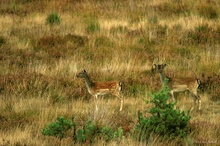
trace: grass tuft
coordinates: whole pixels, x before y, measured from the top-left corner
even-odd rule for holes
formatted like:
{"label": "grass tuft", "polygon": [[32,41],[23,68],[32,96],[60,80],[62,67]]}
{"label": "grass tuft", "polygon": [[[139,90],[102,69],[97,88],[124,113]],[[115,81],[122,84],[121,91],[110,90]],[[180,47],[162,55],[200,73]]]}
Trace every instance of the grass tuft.
{"label": "grass tuft", "polygon": [[58,14],[56,13],[53,13],[49,14],[46,20],[46,23],[50,25],[56,25],[61,23],[61,20]]}

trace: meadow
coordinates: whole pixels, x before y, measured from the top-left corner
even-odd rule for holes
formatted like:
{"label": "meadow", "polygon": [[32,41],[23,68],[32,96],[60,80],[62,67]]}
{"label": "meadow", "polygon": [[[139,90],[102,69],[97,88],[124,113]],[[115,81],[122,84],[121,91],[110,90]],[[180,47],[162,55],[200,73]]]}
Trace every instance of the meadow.
{"label": "meadow", "polygon": [[[42,135],[42,130],[47,124],[56,120],[59,115],[70,120],[73,115],[78,125],[84,125],[88,120],[92,120],[102,125],[106,125],[114,129],[122,127],[124,134],[121,140],[106,142],[100,138],[91,145],[181,145],[178,140],[170,141],[162,140],[153,135],[149,142],[140,142],[132,136],[132,132],[138,120],[138,110],[147,114],[152,105],[144,103],[144,99],[149,100],[149,94],[158,91],[161,87],[160,76],[152,71],[153,64],[167,63],[166,74],[170,77],[195,77],[201,80],[200,92],[202,103],[202,111],[194,110],[190,112],[191,117],[190,122],[191,132],[188,136],[188,141],[184,141],[184,145],[220,145],[220,131],[220,8],[220,0],[214,0],[111,0],[21,0],[1,0],[0,5],[0,145],[16,145],[20,146],[27,145],[82,145],[73,143],[71,131],[62,141],[56,138]],[[88,92],[82,79],[76,78],[76,74],[85,69],[93,81],[104,81],[117,80],[123,82],[124,109],[119,113],[120,100],[110,95],[100,98],[99,111],[95,113],[95,104],[94,99]],[[190,110],[193,105],[193,99],[186,94],[182,93],[176,96],[178,108],[182,111]],[[58,17],[47,17],[53,15]]]}

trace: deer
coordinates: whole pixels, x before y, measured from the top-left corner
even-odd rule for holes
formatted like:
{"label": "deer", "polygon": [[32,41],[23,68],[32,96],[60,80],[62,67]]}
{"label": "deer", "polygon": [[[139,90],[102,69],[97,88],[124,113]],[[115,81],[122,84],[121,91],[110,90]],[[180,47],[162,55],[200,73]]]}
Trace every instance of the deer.
{"label": "deer", "polygon": [[77,74],[76,77],[79,78],[83,78],[85,82],[87,89],[89,93],[90,94],[95,98],[96,104],[96,111],[98,111],[97,100],[98,100],[98,96],[101,95],[111,94],[117,97],[121,100],[120,111],[122,111],[123,105],[123,96],[120,95],[120,93],[122,90],[122,82],[116,81],[97,82],[93,82],[90,78],[86,71],[87,70],[83,70],[83,71]]}
{"label": "deer", "polygon": [[166,64],[154,64],[156,73],[159,73],[161,82],[163,85],[167,79],[167,84],[170,89],[170,93],[172,97],[172,100],[175,102],[174,92],[175,93],[188,91],[190,94],[194,99],[194,108],[196,104],[197,99],[198,101],[198,105],[199,111],[201,108],[201,101],[200,97],[197,92],[199,86],[201,82],[199,79],[195,78],[174,78],[167,77],[164,71],[164,69],[166,66]]}

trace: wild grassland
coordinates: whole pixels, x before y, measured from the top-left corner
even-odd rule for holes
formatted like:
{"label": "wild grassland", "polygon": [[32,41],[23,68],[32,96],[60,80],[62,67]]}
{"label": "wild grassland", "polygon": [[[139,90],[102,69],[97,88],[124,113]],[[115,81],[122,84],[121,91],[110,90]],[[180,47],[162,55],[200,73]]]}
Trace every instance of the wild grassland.
{"label": "wild grassland", "polygon": [[[202,112],[192,111],[190,124],[192,129],[189,139],[185,141],[185,145],[197,145],[220,144],[220,99],[219,95],[220,91],[220,4],[219,0],[188,0],[184,1],[178,0],[140,0],[136,1],[130,0],[115,0],[111,1],[99,0],[78,0],[74,1],[64,0],[49,1],[21,0],[2,0],[0,4],[0,111],[0,145],[73,145],[70,134],[60,142],[58,139],[43,136],[40,131],[47,124],[53,121],[59,116],[70,118],[74,116],[78,124],[82,125],[90,119],[113,128],[122,127],[126,132],[119,145],[177,145],[178,141],[171,142],[164,140],[160,141],[158,137],[153,135],[147,143],[141,143],[134,139],[131,133],[137,121],[137,110],[146,111],[152,106],[144,103],[143,98],[148,99],[148,92],[157,91],[161,87],[158,75],[151,72],[152,63],[168,63],[166,73],[171,77],[197,77],[202,80],[201,91],[205,92],[201,95],[202,105]],[[120,104],[116,98],[108,96],[100,101],[101,109],[98,113],[95,113],[93,98],[87,93],[85,83],[74,75],[85,68],[94,81],[119,80],[124,83],[124,110],[118,114]],[[193,104],[193,100],[184,94],[179,94],[177,104],[181,110],[190,110]],[[48,15],[56,12],[61,20],[59,24],[50,25],[46,22]],[[99,139],[95,145],[118,145],[117,141],[106,143]]]}

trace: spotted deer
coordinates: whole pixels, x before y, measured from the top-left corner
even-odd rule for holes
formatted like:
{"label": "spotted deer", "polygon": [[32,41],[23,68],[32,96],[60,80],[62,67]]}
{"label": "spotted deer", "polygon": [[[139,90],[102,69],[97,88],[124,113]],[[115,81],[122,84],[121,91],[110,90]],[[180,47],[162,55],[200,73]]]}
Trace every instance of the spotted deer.
{"label": "spotted deer", "polygon": [[85,82],[88,92],[93,96],[94,96],[96,103],[96,112],[98,109],[97,103],[98,97],[99,95],[103,95],[110,94],[114,95],[120,99],[121,100],[120,111],[122,111],[123,105],[123,98],[120,94],[120,91],[122,91],[122,83],[117,81],[98,82],[93,82],[90,78],[86,71],[84,69],[83,71],[77,74],[76,77],[81,78],[83,78]]}
{"label": "spotted deer", "polygon": [[159,65],[154,64],[155,69],[156,73],[159,73],[161,82],[163,85],[166,79],[167,80],[167,84],[170,89],[170,93],[172,97],[173,101],[175,101],[174,93],[182,92],[187,91],[194,97],[194,108],[196,104],[197,99],[198,101],[198,105],[199,111],[201,108],[201,101],[200,97],[197,92],[198,86],[199,88],[200,81],[199,79],[193,78],[171,78],[167,77],[164,71],[164,69],[166,66],[166,64],[157,64]]}

